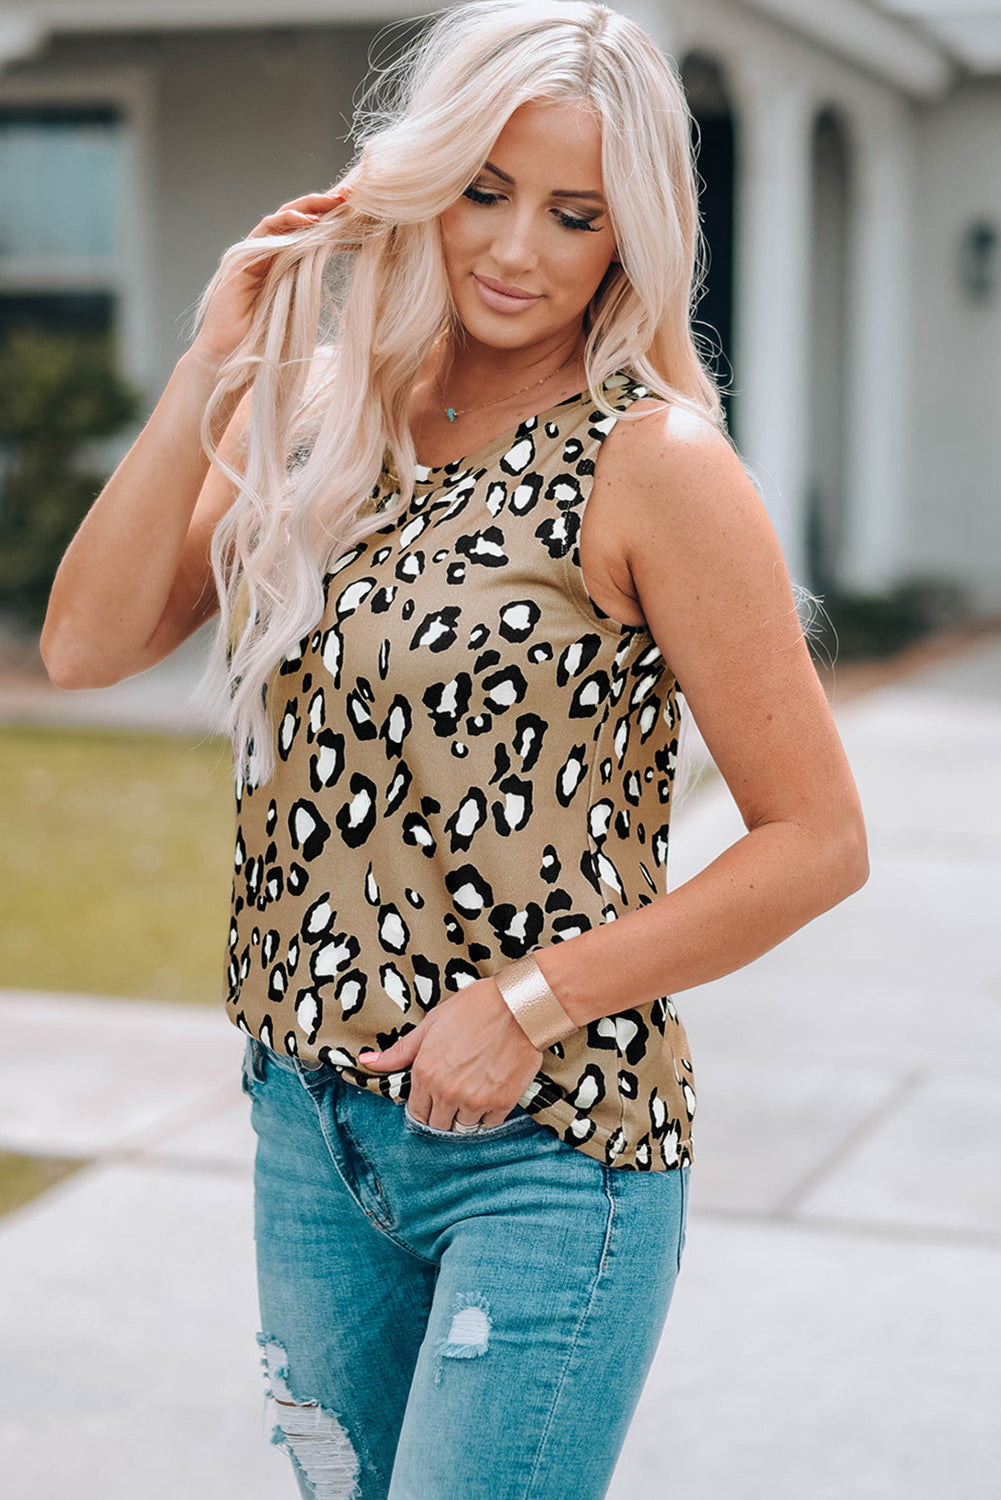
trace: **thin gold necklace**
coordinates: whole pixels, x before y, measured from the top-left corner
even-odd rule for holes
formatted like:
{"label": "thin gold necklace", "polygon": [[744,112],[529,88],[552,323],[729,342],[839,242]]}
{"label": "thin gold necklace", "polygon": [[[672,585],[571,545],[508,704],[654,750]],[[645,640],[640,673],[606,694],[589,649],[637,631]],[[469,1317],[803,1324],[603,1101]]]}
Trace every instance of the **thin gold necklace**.
{"label": "thin gold necklace", "polygon": [[[468,408],[457,410],[453,407],[444,404],[442,408],[450,423],[454,422],[459,416],[471,413],[499,403],[500,402],[513,399],[519,395],[536,388],[566,368],[577,356],[575,350],[557,370],[549,373],[538,380],[518,390]],[[441,389],[439,385],[439,398],[441,394]]]}

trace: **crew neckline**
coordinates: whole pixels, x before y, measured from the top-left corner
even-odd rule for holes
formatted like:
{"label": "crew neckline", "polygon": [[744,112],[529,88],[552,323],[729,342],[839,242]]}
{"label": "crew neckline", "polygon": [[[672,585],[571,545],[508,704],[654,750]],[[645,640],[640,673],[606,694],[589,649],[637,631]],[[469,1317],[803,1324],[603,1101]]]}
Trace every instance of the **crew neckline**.
{"label": "crew neckline", "polygon": [[[527,422],[533,423],[533,432],[550,414],[592,398],[589,387],[571,395],[543,410],[528,415],[511,428],[463,456],[444,464],[431,466],[415,463],[414,473],[415,483],[426,483],[443,474],[457,475],[474,466],[481,464],[512,446],[518,434]],[[620,373],[614,373],[604,379],[603,388],[628,385],[629,377]],[[383,474],[394,480],[398,477],[390,466],[390,455],[387,449],[383,467]]]}

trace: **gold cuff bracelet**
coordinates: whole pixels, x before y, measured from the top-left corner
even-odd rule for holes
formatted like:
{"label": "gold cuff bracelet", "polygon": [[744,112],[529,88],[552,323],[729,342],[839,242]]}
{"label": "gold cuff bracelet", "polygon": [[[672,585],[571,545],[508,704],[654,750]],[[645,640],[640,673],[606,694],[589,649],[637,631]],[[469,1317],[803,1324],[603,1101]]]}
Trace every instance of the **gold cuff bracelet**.
{"label": "gold cuff bracelet", "polygon": [[579,1029],[555,996],[537,962],[531,954],[527,954],[501,970],[493,976],[507,1005],[530,1041],[542,1051]]}

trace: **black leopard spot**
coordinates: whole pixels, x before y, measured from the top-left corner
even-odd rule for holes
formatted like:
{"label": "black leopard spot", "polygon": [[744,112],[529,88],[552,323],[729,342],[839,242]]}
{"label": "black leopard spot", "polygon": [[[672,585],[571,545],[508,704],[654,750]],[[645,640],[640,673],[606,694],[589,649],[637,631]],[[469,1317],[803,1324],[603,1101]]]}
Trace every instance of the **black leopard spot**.
{"label": "black leopard spot", "polygon": [[324,820],[315,804],[305,799],[297,799],[289,810],[288,824],[292,849],[302,853],[303,858],[308,862],[318,858],[331,834],[330,826]]}

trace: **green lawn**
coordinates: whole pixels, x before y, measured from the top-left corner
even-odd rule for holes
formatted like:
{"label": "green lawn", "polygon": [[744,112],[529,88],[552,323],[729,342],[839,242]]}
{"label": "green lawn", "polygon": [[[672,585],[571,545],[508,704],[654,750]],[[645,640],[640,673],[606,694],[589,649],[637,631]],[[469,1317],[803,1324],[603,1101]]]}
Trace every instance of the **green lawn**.
{"label": "green lawn", "polygon": [[0,1152],[0,1217],[41,1194],[70,1174],[87,1164],[87,1160],[28,1156],[7,1152]]}
{"label": "green lawn", "polygon": [[0,825],[0,928],[4,956],[3,987],[153,998],[212,1005],[221,1005],[234,828],[230,748],[227,741],[155,734],[9,726],[0,729],[0,780],[4,802]]}

